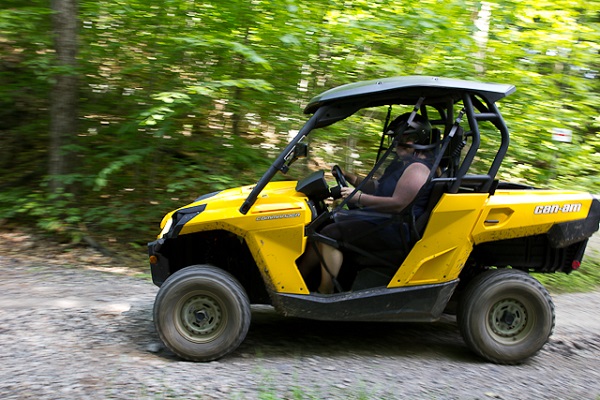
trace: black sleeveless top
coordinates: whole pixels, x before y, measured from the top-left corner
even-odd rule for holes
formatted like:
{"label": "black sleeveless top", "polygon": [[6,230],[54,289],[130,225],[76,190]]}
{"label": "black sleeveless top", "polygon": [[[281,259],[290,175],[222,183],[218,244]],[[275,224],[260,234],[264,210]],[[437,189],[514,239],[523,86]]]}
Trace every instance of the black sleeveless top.
{"label": "black sleeveless top", "polygon": [[[385,170],[378,182],[378,186],[374,194],[375,196],[388,197],[392,197],[398,181],[409,166],[415,163],[420,163],[425,165],[430,171],[433,165],[433,157],[421,158],[414,156],[407,156],[402,158],[398,158],[392,161]],[[427,182],[425,187],[421,188],[414,201],[413,214],[417,219],[425,211],[432,188],[431,182]]]}

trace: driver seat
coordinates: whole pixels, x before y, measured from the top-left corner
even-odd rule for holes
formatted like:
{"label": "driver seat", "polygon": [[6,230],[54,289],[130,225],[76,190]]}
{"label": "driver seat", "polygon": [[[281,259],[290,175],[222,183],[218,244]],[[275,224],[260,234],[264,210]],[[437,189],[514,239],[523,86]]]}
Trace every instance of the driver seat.
{"label": "driver seat", "polygon": [[[364,252],[353,259],[354,268],[358,270],[352,286],[352,290],[387,285],[413,247],[421,238],[426,228],[432,212],[444,193],[449,191],[449,178],[454,177],[458,169],[461,151],[465,144],[462,127],[458,127],[456,134],[451,140],[442,158],[436,175],[426,184],[430,189],[428,200],[423,213],[416,219],[413,214],[414,202],[410,205],[399,215],[388,215],[390,224],[400,219],[408,228],[404,232],[400,232],[403,245],[400,249],[391,249],[379,252],[375,255]],[[368,232],[362,234],[366,236],[375,231]],[[441,141],[438,135],[437,142],[441,145]]]}

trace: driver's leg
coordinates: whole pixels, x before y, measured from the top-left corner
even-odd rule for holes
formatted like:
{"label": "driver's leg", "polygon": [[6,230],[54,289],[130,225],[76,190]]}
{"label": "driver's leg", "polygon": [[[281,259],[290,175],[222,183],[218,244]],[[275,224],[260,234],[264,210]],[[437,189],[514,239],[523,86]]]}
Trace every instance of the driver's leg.
{"label": "driver's leg", "polygon": [[321,265],[321,282],[318,289],[319,293],[325,294],[329,294],[333,293],[334,286],[333,283],[333,278],[337,277],[343,262],[343,253],[339,250],[325,244],[319,243],[319,250],[322,254],[324,265]]}

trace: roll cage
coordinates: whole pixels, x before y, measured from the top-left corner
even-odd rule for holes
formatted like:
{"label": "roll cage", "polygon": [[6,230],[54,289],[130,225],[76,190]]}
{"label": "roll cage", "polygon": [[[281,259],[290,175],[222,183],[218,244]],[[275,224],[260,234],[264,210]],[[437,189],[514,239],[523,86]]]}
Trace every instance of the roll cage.
{"label": "roll cage", "polygon": [[[440,117],[430,121],[435,126],[440,126],[442,133],[439,142],[438,156],[432,170],[442,167],[445,171],[441,177],[430,177],[434,181],[446,184],[446,192],[457,193],[464,185],[474,192],[493,192],[495,178],[509,145],[509,134],[508,129],[495,103],[515,91],[514,85],[484,83],[436,77],[408,76],[361,82],[341,86],[327,91],[312,99],[305,108],[304,113],[312,116],[276,159],[258,182],[242,205],[239,210],[243,215],[247,213],[262,190],[278,171],[286,172],[290,164],[295,160],[299,143],[313,130],[327,126],[344,119],[362,109],[388,105],[409,105],[428,117],[428,108],[436,109]],[[500,134],[500,144],[487,173],[471,175],[467,174],[481,143],[479,122],[490,121]],[[461,160],[460,151],[466,143],[466,139],[470,141],[470,148]],[[468,129],[461,128],[463,113],[468,125]]]}

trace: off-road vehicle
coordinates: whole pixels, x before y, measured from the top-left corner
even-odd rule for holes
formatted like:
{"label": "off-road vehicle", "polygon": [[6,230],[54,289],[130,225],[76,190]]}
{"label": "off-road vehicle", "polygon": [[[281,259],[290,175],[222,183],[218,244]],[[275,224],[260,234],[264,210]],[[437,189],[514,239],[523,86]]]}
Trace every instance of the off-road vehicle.
{"label": "off-road vehicle", "polygon": [[[148,244],[153,281],[159,288],[154,307],[154,319],[159,336],[168,348],[182,358],[197,361],[215,360],[235,350],[246,337],[251,318],[251,304],[271,304],[281,315],[332,321],[436,321],[446,312],[455,314],[464,341],[475,353],[492,362],[511,364],[522,362],[542,348],[553,331],[555,320],[554,305],[548,292],[530,273],[570,273],[579,267],[589,238],[599,228],[600,202],[590,193],[568,190],[542,190],[518,183],[503,182],[496,178],[509,146],[509,131],[496,103],[516,90],[514,86],[434,77],[408,76],[353,83],[329,90],[312,99],[303,111],[310,117],[256,184],[203,195],[190,204],[168,213],[163,219],[157,240]],[[358,115],[363,133],[371,131],[378,136],[374,145],[350,155],[344,168],[361,168],[373,179],[390,158],[396,139],[385,130],[391,118],[407,111],[427,117],[433,126],[431,148],[435,155],[430,181],[431,194],[425,213],[415,220],[410,206],[400,215],[381,214],[383,230],[388,221],[402,221],[406,229],[403,246],[404,256],[400,264],[391,265],[381,256],[352,245],[337,242],[319,233],[337,211],[362,212],[348,209],[348,200],[332,200],[340,191],[338,185],[328,185],[330,165],[321,163],[322,169],[311,173],[306,161],[294,165],[302,168],[302,179],[276,180],[276,176],[290,174],[291,164],[307,155],[310,138]],[[338,292],[327,295],[314,292],[314,284],[299,272],[298,263],[307,249],[321,241],[353,254],[346,258],[337,282]],[[360,157],[371,154],[371,168]]]}

